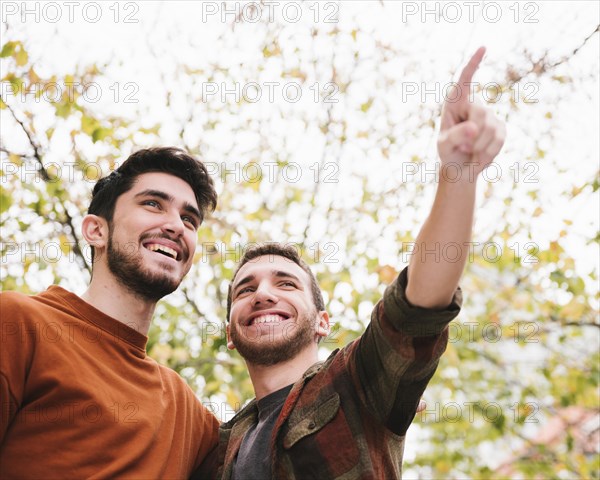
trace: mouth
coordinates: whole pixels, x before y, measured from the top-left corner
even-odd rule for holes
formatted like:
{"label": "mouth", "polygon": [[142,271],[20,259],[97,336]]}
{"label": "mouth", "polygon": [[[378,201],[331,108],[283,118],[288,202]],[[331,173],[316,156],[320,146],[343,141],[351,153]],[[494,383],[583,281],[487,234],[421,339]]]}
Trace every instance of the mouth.
{"label": "mouth", "polygon": [[181,260],[181,254],[177,252],[177,250],[159,243],[148,243],[144,245],[150,251],[158,253],[175,260]]}
{"label": "mouth", "polygon": [[246,326],[250,326],[255,324],[259,325],[264,324],[273,324],[282,322],[288,320],[290,317],[290,315],[283,313],[267,313],[256,315],[250,318],[250,319],[246,324]]}

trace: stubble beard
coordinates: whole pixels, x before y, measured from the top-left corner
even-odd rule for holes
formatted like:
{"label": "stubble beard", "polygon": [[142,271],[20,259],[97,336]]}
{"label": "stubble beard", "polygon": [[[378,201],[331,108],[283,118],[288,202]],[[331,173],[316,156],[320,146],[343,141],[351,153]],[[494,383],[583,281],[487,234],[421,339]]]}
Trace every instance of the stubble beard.
{"label": "stubble beard", "polygon": [[[295,326],[295,328],[286,328],[283,332],[282,338],[276,340],[270,335],[261,335],[256,338],[248,338],[239,330],[237,326],[232,325],[231,332],[231,338],[236,348],[245,361],[254,365],[269,366],[292,359],[308,346],[312,343],[316,342],[315,337],[315,323],[317,320],[317,313],[315,308],[313,311],[302,315],[299,320],[289,324]],[[259,328],[269,328],[269,324],[264,324]]]}
{"label": "stubble beard", "polygon": [[136,296],[144,300],[156,302],[177,289],[180,282],[165,274],[154,273],[144,268],[141,254],[136,247],[136,251],[125,251],[115,248],[113,241],[113,232],[111,231],[108,241],[107,250],[107,257],[108,267],[111,272],[124,287]]}

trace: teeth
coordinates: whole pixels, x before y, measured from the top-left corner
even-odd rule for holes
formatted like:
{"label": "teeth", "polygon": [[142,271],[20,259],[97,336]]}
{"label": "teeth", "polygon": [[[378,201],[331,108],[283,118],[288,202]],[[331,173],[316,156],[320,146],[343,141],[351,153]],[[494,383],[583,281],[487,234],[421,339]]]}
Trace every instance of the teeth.
{"label": "teeth", "polygon": [[163,245],[159,244],[151,244],[146,247],[151,251],[159,251],[165,253],[175,259],[176,259],[177,255],[177,252],[173,249]]}
{"label": "teeth", "polygon": [[275,314],[269,314],[267,315],[262,315],[254,319],[253,323],[259,324],[270,323],[278,323],[281,321],[285,320],[285,317]]}

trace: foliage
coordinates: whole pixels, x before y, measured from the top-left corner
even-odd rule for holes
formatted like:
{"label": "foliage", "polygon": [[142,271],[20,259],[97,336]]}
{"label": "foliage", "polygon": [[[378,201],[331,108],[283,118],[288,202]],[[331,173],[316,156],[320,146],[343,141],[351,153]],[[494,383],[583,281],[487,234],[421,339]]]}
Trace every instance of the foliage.
{"label": "foliage", "polygon": [[[89,65],[64,75],[49,73],[23,37],[8,30],[1,52],[3,89],[0,206],[2,288],[34,293],[55,282],[80,293],[89,279],[89,251],[80,239],[79,228],[94,180],[112,169],[137,147],[165,143],[166,137],[209,162],[220,191],[218,212],[200,228],[195,266],[178,292],[159,303],[148,343],[148,354],[178,371],[223,420],[254,395],[241,357],[226,349],[224,321],[228,281],[242,249],[251,242],[277,240],[295,243],[317,272],[336,328],[322,349],[334,349],[358,337],[384,287],[407,262],[411,244],[425,216],[435,188],[433,173],[439,103],[398,100],[402,78],[413,78],[418,61],[405,50],[383,40],[355,19],[346,24],[322,24],[307,32],[275,21],[236,26],[238,35],[220,32],[211,48],[231,52],[231,56],[192,58],[174,50],[172,38],[147,45],[157,60],[168,60],[162,70],[162,93],[153,101],[133,105],[133,112],[105,109],[86,101],[85,85],[113,81],[115,65]],[[561,124],[554,118],[589,74],[597,84],[597,63],[573,78],[566,74],[589,39],[583,33],[566,57],[519,52],[510,63],[492,59],[492,68],[504,94],[494,105],[512,128],[498,181],[482,182],[473,253],[461,285],[467,298],[462,314],[451,328],[451,341],[426,395],[428,410],[418,415],[408,437],[420,446],[406,458],[405,470],[423,478],[458,477],[501,478],[500,464],[509,461],[513,474],[523,478],[598,478],[598,451],[584,451],[569,432],[557,442],[541,445],[535,442],[541,427],[571,405],[598,412],[598,256],[587,262],[576,250],[595,251],[599,237],[576,211],[598,202],[598,172],[585,168],[581,176],[568,171],[572,164],[589,163],[593,158],[570,158],[567,167],[558,147]],[[303,88],[303,101],[262,104],[243,97],[207,95],[206,84],[294,81]],[[528,82],[539,86],[540,103],[527,102],[527,93],[511,94]],[[247,28],[259,39],[248,45],[242,29]],[[150,110],[162,112],[156,121],[146,122]],[[59,92],[49,90],[51,83],[64,87]],[[242,55],[253,60],[238,63]]]}

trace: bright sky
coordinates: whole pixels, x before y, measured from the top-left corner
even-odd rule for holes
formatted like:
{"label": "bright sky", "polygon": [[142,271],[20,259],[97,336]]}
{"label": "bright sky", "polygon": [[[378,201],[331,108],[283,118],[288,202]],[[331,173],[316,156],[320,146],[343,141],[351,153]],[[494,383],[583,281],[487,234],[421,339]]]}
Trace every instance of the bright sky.
{"label": "bright sky", "polygon": [[[177,94],[176,66],[181,63],[194,70],[215,62],[235,72],[260,65],[260,77],[255,78],[264,97],[245,113],[256,118],[269,119],[276,108],[301,109],[314,118],[323,114],[324,105],[311,101],[312,91],[307,87],[302,92],[302,100],[296,104],[282,102],[285,94],[280,86],[274,88],[274,102],[269,102],[267,82],[278,77],[282,67],[278,60],[265,61],[261,49],[265,28],[253,22],[266,19],[271,27],[283,25],[279,37],[284,65],[316,48],[325,68],[334,54],[338,63],[353,61],[349,53],[356,46],[330,43],[326,34],[314,39],[309,35],[310,29],[351,31],[357,24],[363,33],[356,38],[365,65],[354,73],[352,98],[376,97],[371,116],[349,121],[349,134],[360,134],[360,130],[377,129],[378,116],[384,103],[401,118],[406,106],[424,101],[433,106],[439,103],[434,92],[421,99],[426,87],[440,93],[450,80],[449,72],[455,72],[480,44],[489,49],[475,80],[483,85],[497,81],[507,63],[523,64],[518,56],[524,46],[535,59],[546,52],[553,61],[569,55],[599,24],[599,1],[543,2],[409,2],[348,1],[296,2],[174,2],[14,2],[2,2],[1,15],[10,27],[6,37],[26,38],[28,51],[40,73],[68,74],[84,64],[108,65],[96,91],[90,90],[90,107],[136,118],[147,128],[162,120],[161,138],[164,143],[178,142],[178,125],[193,108],[202,108],[201,102],[190,107],[190,99]],[[528,143],[540,138],[546,123],[536,120],[548,112],[553,113],[552,146],[542,144],[548,159],[561,167],[560,175],[541,162],[533,178],[541,183],[547,212],[531,220],[540,247],[565,226],[558,218],[573,219],[566,242],[570,254],[580,259],[578,267],[583,274],[598,265],[598,253],[592,245],[583,246],[583,238],[598,230],[599,204],[580,197],[566,205],[555,200],[564,185],[583,183],[597,172],[599,155],[598,38],[597,34],[572,61],[555,73],[578,79],[571,98],[557,112],[550,83],[521,82],[523,91],[539,102],[523,116],[513,114],[501,163],[503,180],[515,175],[509,167],[528,163],[520,154]],[[311,132],[296,133],[303,125],[294,125],[292,116],[284,122],[270,122],[274,150],[284,137],[297,156],[291,159],[307,167],[322,156],[322,141],[311,141]],[[384,79],[374,76],[375,66],[364,60],[377,47],[374,38],[407,54],[398,60],[398,71],[410,72],[401,81],[399,90],[377,97]],[[340,153],[343,159],[339,183],[322,189],[323,198],[343,198],[344,203],[360,201],[353,174],[362,170],[364,152],[348,149]],[[390,187],[403,172],[404,162],[392,162],[376,156],[370,157],[369,183]],[[481,239],[494,228],[511,182],[500,182],[494,193],[495,199],[476,225]],[[229,129],[240,119],[228,119],[215,131],[203,133],[203,139],[214,149],[212,158],[218,164],[230,140]],[[425,153],[425,158],[436,158],[434,137],[406,140],[396,155],[403,158]],[[47,161],[59,160],[69,153],[69,144],[56,142]],[[164,84],[174,90],[170,111],[164,111]],[[386,76],[397,79],[393,58],[382,68]],[[219,45],[232,45],[223,52],[212,48],[220,35]],[[86,148],[91,157],[99,153],[94,144]],[[498,103],[497,114],[507,113],[506,104]],[[417,127],[408,122],[401,125],[406,133]],[[56,119],[48,116],[41,125],[51,126]],[[211,100],[218,102],[222,89],[220,85]],[[300,50],[287,53],[286,44],[291,43]],[[240,153],[244,148],[244,139],[237,138]],[[250,133],[246,140],[250,146],[255,140]],[[314,232],[322,228],[316,218]],[[235,15],[242,20],[230,26]],[[138,103],[124,102],[128,95]],[[521,171],[521,179],[533,169]],[[514,237],[522,244],[528,239]],[[382,253],[384,262],[393,262]]]}

